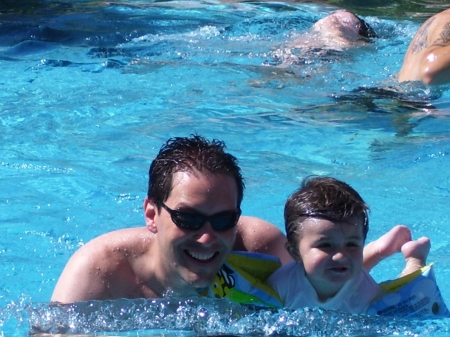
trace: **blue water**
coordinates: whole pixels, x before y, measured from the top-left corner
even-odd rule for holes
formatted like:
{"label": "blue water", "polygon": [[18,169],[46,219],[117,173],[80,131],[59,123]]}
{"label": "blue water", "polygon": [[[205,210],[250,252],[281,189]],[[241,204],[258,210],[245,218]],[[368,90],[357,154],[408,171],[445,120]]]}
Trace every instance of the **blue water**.
{"label": "blue water", "polygon": [[[60,272],[75,249],[105,231],[144,225],[141,207],[146,191],[148,166],[163,142],[170,137],[197,133],[226,141],[229,151],[238,157],[247,183],[242,213],[262,217],[283,229],[282,211],[285,200],[307,174],[327,174],[346,181],[358,190],[371,207],[371,226],[367,240],[373,240],[398,223],[409,225],[415,237],[429,236],[433,245],[428,261],[434,261],[437,281],[446,302],[450,304],[449,214],[450,94],[446,86],[432,89],[418,85],[397,85],[395,79],[410,39],[420,22],[364,17],[381,37],[368,46],[330,54],[325,57],[306,56],[301,64],[284,66],[288,43],[333,8],[314,5],[257,2],[226,4],[211,1],[113,2],[78,1],[74,2],[43,2],[44,6],[3,13],[0,18],[0,155],[0,257],[1,261],[0,330],[4,336],[26,336],[31,324],[44,321],[53,328],[59,320],[73,322],[74,332],[115,331],[113,335],[148,336],[174,333],[190,335],[287,333],[297,335],[417,335],[450,336],[450,320],[412,321],[345,316],[331,312],[310,311],[296,313],[261,311],[253,316],[244,308],[235,308],[242,314],[239,320],[216,303],[182,303],[178,309],[163,302],[100,304],[106,315],[83,318],[55,312],[46,306]],[[377,266],[372,274],[379,281],[397,277],[405,263],[399,254]],[[142,320],[129,326],[130,309],[141,306]]]}

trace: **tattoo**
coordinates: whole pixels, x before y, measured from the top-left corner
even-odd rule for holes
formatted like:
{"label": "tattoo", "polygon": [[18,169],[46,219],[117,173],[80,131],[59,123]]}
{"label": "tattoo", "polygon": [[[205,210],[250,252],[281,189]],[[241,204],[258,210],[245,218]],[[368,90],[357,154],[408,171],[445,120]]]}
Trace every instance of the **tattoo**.
{"label": "tattoo", "polygon": [[450,22],[447,22],[444,26],[442,31],[440,34],[440,38],[436,39],[432,44],[431,46],[445,46],[449,44],[450,42]]}
{"label": "tattoo", "polygon": [[424,26],[420,28],[413,40],[411,47],[411,50],[413,54],[417,54],[418,53],[427,47],[428,30],[431,24],[434,20],[436,18],[431,18]]}

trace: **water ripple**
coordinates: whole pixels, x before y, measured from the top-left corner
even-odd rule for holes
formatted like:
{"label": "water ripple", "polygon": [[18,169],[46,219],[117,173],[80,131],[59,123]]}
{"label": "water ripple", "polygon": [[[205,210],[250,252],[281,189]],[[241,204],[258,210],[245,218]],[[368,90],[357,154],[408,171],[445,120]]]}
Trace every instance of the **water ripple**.
{"label": "water ripple", "polygon": [[153,300],[143,299],[81,302],[69,305],[33,304],[28,306],[29,322],[33,332],[85,334],[103,332],[117,332],[156,329],[163,329],[174,334],[178,331],[193,331],[197,336],[226,334],[251,335],[328,336],[377,336],[400,335],[434,335],[450,331],[446,320],[407,320],[387,317],[360,315],[352,315],[336,311],[328,311],[320,309],[305,309],[293,311],[285,309],[278,310],[241,305],[224,300],[200,299],[187,299],[174,297]]}

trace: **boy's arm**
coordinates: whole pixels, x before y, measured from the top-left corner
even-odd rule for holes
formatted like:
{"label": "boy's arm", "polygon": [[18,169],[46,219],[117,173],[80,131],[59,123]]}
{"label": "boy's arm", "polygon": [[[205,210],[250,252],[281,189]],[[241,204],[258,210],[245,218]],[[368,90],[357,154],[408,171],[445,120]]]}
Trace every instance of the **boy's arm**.
{"label": "boy's arm", "polygon": [[428,237],[422,237],[416,240],[408,242],[402,246],[401,251],[405,259],[406,265],[400,276],[401,277],[412,273],[425,266],[426,262],[431,246],[430,241]]}
{"label": "boy's arm", "polygon": [[364,268],[369,271],[382,260],[398,252],[402,252],[405,259],[405,266],[399,277],[403,277],[416,271],[425,266],[431,245],[430,241],[428,237],[422,237],[416,240],[412,240],[410,231],[406,226],[398,225],[382,236],[378,239],[368,244],[364,249]]}
{"label": "boy's arm", "polygon": [[369,271],[382,260],[396,253],[401,251],[403,245],[411,240],[411,233],[408,227],[401,225],[397,225],[385,234],[376,240],[367,244],[364,248],[364,268]]}

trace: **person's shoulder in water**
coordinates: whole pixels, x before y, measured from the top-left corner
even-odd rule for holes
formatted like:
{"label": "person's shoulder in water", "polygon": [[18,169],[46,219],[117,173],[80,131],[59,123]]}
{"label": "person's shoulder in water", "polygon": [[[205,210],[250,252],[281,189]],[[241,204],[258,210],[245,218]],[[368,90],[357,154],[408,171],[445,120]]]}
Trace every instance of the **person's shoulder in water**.
{"label": "person's shoulder in water", "polygon": [[350,47],[369,43],[371,38],[377,37],[377,35],[367,22],[348,10],[341,9],[331,13],[318,21],[304,34],[290,44],[293,47],[303,48],[306,47],[317,48],[334,49],[339,50]]}
{"label": "person's shoulder in water", "polygon": [[424,22],[418,30],[412,40],[405,55],[402,67],[397,78],[399,82],[412,81],[420,81],[427,85],[444,84],[450,82],[450,8],[434,15]]}
{"label": "person's shoulder in water", "polygon": [[310,29],[303,31],[288,44],[286,48],[278,49],[273,53],[275,61],[274,63],[283,66],[309,64],[317,62],[321,63],[334,62],[339,62],[342,57],[342,51],[353,47],[370,44],[372,38],[378,37],[376,33],[368,23],[350,11],[344,10],[338,10],[329,14],[315,23]]}

